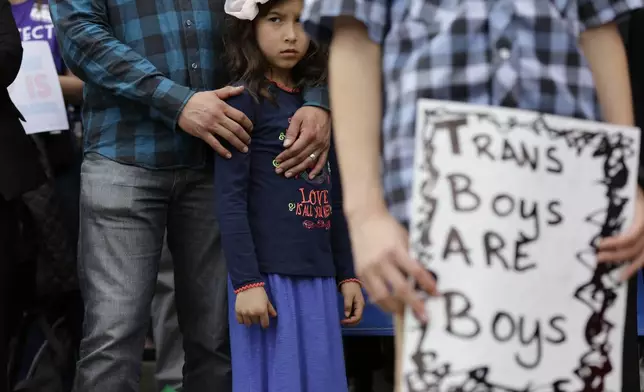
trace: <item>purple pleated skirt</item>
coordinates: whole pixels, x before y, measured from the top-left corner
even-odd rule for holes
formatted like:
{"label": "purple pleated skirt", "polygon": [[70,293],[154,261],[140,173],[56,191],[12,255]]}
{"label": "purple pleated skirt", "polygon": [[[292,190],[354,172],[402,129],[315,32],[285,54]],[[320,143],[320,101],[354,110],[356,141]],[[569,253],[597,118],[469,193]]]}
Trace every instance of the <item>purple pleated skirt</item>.
{"label": "purple pleated skirt", "polygon": [[278,316],[271,319],[270,327],[264,330],[258,325],[247,327],[237,322],[234,311],[236,296],[229,281],[229,311],[233,380],[233,392],[348,392],[343,351],[336,282],[334,278],[300,278],[271,274],[265,276],[265,288]]}

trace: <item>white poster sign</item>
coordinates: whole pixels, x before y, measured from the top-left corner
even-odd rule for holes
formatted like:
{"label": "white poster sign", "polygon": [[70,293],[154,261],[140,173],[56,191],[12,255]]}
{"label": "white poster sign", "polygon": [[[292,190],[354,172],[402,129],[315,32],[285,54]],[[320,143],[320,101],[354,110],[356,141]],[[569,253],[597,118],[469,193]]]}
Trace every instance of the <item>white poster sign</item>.
{"label": "white poster sign", "polygon": [[67,113],[57,72],[48,43],[44,41],[29,41],[23,43],[24,52],[21,68],[15,81],[10,85],[8,90],[11,98],[26,120],[23,124],[27,134],[64,130],[69,129]]}
{"label": "white poster sign", "polygon": [[639,130],[524,111],[424,100],[418,103],[415,179],[410,230],[412,254],[437,275],[440,296],[426,300],[430,322],[424,327],[407,311],[405,318],[402,392],[485,391],[505,392],[621,391],[621,360],[627,286],[618,282],[620,267],[596,263],[595,246],[597,238],[618,234],[630,225],[634,210],[640,138]]}

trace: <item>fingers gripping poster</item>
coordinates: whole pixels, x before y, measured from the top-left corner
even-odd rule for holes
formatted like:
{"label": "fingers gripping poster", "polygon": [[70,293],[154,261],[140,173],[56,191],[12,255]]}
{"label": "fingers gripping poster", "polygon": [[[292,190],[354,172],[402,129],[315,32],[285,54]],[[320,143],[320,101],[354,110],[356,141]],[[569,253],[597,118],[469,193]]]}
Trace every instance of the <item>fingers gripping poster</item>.
{"label": "fingers gripping poster", "polygon": [[626,301],[626,285],[619,282],[620,266],[596,263],[595,246],[598,239],[625,231],[634,213],[640,138],[639,130],[524,111],[423,100],[418,105],[416,167],[410,232],[412,255],[437,275],[440,296],[426,299],[430,322],[423,327],[408,310],[405,319],[401,390],[405,392],[450,391],[475,392],[621,391],[622,343]]}

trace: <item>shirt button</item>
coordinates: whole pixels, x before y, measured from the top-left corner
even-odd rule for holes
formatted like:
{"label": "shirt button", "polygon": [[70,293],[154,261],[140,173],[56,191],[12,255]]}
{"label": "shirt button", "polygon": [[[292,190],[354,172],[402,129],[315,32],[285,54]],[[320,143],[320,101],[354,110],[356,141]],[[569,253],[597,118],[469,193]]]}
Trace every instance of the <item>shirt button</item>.
{"label": "shirt button", "polygon": [[498,50],[499,57],[503,60],[507,60],[511,57],[511,53],[509,49],[505,47],[503,47]]}
{"label": "shirt button", "polygon": [[191,66],[193,70],[196,70],[198,68],[198,64],[196,63],[192,63]]}
{"label": "shirt button", "polygon": [[190,27],[192,25],[192,21],[191,20],[187,20],[185,23],[186,26]]}

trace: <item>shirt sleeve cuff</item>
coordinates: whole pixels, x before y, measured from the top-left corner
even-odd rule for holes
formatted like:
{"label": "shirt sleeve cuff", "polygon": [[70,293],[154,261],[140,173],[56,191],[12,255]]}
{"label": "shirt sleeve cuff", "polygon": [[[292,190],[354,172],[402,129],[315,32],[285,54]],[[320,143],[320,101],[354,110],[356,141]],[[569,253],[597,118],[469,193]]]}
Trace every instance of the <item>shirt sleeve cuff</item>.
{"label": "shirt sleeve cuff", "polygon": [[330,112],[330,106],[328,90],[327,86],[321,86],[317,87],[312,87],[305,89],[303,94],[304,102],[304,106],[318,107],[325,110]]}
{"label": "shirt sleeve cuff", "polygon": [[255,282],[253,283],[247,283],[243,284],[238,287],[234,288],[234,293],[237,294],[250,289],[266,286],[264,282]]}
{"label": "shirt sleeve cuff", "polygon": [[[336,268],[336,282],[340,285],[345,282],[350,281],[357,281],[357,278],[353,269],[353,265],[343,264],[339,264]],[[350,259],[349,262],[353,262]]]}
{"label": "shirt sleeve cuff", "polygon": [[361,281],[357,278],[348,278],[346,279],[341,280],[338,282],[338,286],[339,288],[342,284],[350,282],[354,282],[360,284],[362,287],[362,285]]}
{"label": "shirt sleeve cuff", "polygon": [[178,122],[181,114],[187,103],[196,92],[187,87],[178,84],[168,79],[164,79],[159,84],[155,91],[155,99],[152,101],[157,103],[153,109],[151,114],[152,118],[161,121],[173,130],[179,130]]}
{"label": "shirt sleeve cuff", "polygon": [[335,19],[344,16],[349,16],[363,23],[367,28],[368,33],[371,40],[378,44],[382,44],[389,27],[389,16],[392,2],[387,0],[310,0],[305,2],[301,20],[303,21],[305,31],[314,39],[321,41],[326,41],[332,39]]}
{"label": "shirt sleeve cuff", "polygon": [[594,28],[609,23],[614,22],[623,15],[636,10],[642,8],[642,4],[641,0],[583,0],[579,2],[578,14],[584,29]]}

